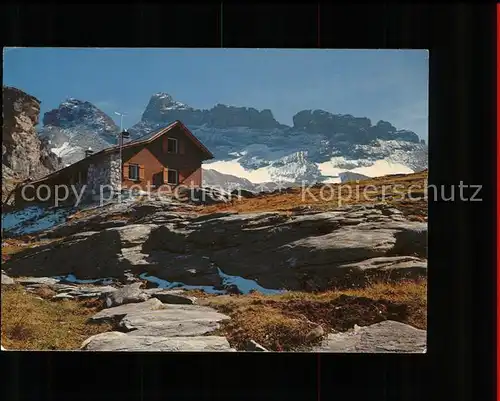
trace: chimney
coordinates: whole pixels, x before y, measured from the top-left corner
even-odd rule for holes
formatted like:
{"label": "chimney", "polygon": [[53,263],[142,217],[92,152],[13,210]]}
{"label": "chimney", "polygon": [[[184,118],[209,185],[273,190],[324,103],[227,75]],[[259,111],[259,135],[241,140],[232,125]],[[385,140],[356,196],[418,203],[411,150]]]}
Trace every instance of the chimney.
{"label": "chimney", "polygon": [[90,147],[88,150],[85,150],[85,157],[89,157],[90,155],[94,153],[91,149]]}
{"label": "chimney", "polygon": [[130,133],[126,130],[124,130],[121,134],[122,141],[122,145],[130,141]]}

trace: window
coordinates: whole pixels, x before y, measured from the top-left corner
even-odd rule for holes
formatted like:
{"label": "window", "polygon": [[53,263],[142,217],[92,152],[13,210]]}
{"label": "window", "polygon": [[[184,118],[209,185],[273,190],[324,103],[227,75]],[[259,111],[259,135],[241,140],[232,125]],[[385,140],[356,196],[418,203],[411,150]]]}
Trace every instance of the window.
{"label": "window", "polygon": [[130,164],[129,167],[129,175],[128,175],[130,180],[138,180],[139,178],[139,166],[137,165]]}
{"label": "window", "polygon": [[178,153],[178,143],[177,139],[173,138],[168,138],[167,141],[167,149],[168,153]]}
{"label": "window", "polygon": [[168,184],[177,184],[178,182],[178,171],[176,170],[169,169],[168,172]]}

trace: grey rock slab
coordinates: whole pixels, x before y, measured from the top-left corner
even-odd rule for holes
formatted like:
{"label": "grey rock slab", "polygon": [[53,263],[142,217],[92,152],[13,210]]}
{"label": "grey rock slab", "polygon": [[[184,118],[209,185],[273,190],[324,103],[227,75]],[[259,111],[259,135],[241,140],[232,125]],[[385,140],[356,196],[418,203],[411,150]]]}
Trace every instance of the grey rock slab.
{"label": "grey rock slab", "polygon": [[81,298],[85,298],[100,297],[106,294],[110,294],[117,290],[116,288],[109,286],[103,286],[89,287],[77,286],[65,291],[65,292],[76,297]]}
{"label": "grey rock slab", "polygon": [[312,349],[313,352],[330,352],[353,353],[422,353],[426,347],[426,331],[418,329],[406,324],[394,321],[387,320],[373,325],[361,327],[357,326],[348,332],[329,334],[326,340],[319,346]]}
{"label": "grey rock slab", "polygon": [[72,285],[60,284],[58,283],[50,286],[54,291],[59,292],[68,292],[78,290],[78,286],[75,284],[76,285]]}
{"label": "grey rock slab", "polygon": [[63,239],[56,244],[41,245],[28,254],[23,254],[16,258],[8,261],[6,265],[7,273],[18,276],[43,276],[47,277],[62,276],[72,273],[77,277],[83,279],[98,277],[119,277],[123,272],[125,266],[119,262],[118,256],[122,248],[119,232],[105,230],[89,236],[80,238],[70,237]]}
{"label": "grey rock slab", "polygon": [[[127,332],[128,335],[137,336],[141,336],[145,335],[152,336],[175,337],[196,336],[205,335],[218,329],[220,326],[219,322],[208,319],[196,319],[194,320],[173,320],[144,322],[144,325],[137,324],[136,327],[140,327],[140,328]],[[122,320],[120,327],[125,324]]]}
{"label": "grey rock slab", "polygon": [[281,247],[278,251],[287,253],[297,258],[299,264],[311,265],[315,264],[334,263],[339,263],[351,260],[357,260],[380,256],[383,256],[392,249],[396,241],[393,231],[384,229],[372,230],[360,230],[353,227],[345,227],[347,228],[337,230],[329,234],[304,238]]}
{"label": "grey rock slab", "polygon": [[55,300],[72,299],[76,298],[75,297],[75,296],[65,293],[60,293],[58,294],[53,296],[52,299]]}
{"label": "grey rock slab", "polygon": [[148,294],[144,293],[140,287],[144,284],[141,282],[137,282],[123,287],[116,290],[108,294],[105,301],[108,308],[125,304],[132,303],[136,303],[145,301],[149,298]]}
{"label": "grey rock slab", "polygon": [[15,281],[13,279],[6,275],[2,273],[1,276],[1,285],[14,285],[15,283]]}
{"label": "grey rock slab", "polygon": [[41,284],[50,286],[55,284],[59,282],[60,280],[54,278],[46,277],[28,277],[24,278],[21,278],[14,280],[18,283],[22,285]]}
{"label": "grey rock slab", "polygon": [[95,315],[90,318],[91,321],[99,321],[113,319],[118,319],[130,314],[145,312],[161,309],[166,306],[158,300],[154,298],[140,303],[131,303],[109,308],[104,309],[100,311]]}
{"label": "grey rock slab", "polygon": [[404,269],[402,270],[418,270],[424,273],[427,269],[427,260],[416,257],[408,256],[394,256],[392,257],[379,257],[367,259],[359,262],[342,265],[338,268],[344,268],[356,271],[365,271],[376,270],[387,271]]}
{"label": "grey rock slab", "polygon": [[143,336],[132,336],[124,333],[116,332],[109,332],[95,335],[89,338],[82,343],[81,349],[88,351],[160,351],[169,352],[185,351],[192,352],[221,351],[233,351],[225,337],[215,336],[175,337]]}
{"label": "grey rock slab", "polygon": [[147,261],[149,254],[143,253],[143,246],[141,245],[130,247],[121,249],[121,255],[119,255],[119,259],[126,262],[131,266],[148,265],[151,263]]}
{"label": "grey rock slab", "polygon": [[120,322],[120,326],[127,330],[141,329],[147,326],[165,322],[167,323],[185,321],[212,322],[217,322],[230,319],[229,317],[216,311],[211,308],[202,306],[182,305],[163,305],[163,309],[159,310],[141,311],[141,313],[134,312],[126,315]]}
{"label": "grey rock slab", "polygon": [[132,224],[122,227],[115,227],[107,229],[107,231],[115,231],[119,234],[122,245],[125,248],[140,245],[144,243],[148,238],[150,234],[153,229],[157,228],[157,226],[152,224]]}

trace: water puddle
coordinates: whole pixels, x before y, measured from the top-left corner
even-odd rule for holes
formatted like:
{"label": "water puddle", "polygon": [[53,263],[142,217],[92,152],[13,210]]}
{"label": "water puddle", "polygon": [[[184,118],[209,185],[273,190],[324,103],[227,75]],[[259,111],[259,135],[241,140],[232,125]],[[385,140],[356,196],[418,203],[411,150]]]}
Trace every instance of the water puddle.
{"label": "water puddle", "polygon": [[176,288],[190,290],[201,290],[207,293],[214,294],[223,295],[221,294],[226,294],[226,290],[217,290],[212,286],[199,286],[187,285],[180,282],[172,282],[153,276],[151,276],[146,273],[141,273],[139,277],[153,283],[157,284],[159,288],[172,289]]}
{"label": "water puddle", "polygon": [[[259,285],[256,281],[226,274],[219,268],[217,268],[219,274],[222,279],[222,283],[224,286],[235,285],[242,294],[247,294],[254,290],[266,295],[281,294],[287,290],[268,289]],[[217,289],[213,286],[207,286],[187,285],[181,282],[173,282],[159,278],[155,276],[148,275],[148,273],[142,273],[138,277],[155,284],[160,288],[167,289],[171,289],[200,290],[210,294],[223,295],[229,293],[223,289]],[[114,283],[113,278],[79,279],[73,274],[69,274],[65,276],[57,276],[52,278],[62,281],[77,284],[91,284],[110,285]]]}
{"label": "water puddle", "polygon": [[[261,286],[255,281],[236,276],[227,275],[219,268],[217,268],[219,274],[222,279],[222,285],[235,285],[242,294],[247,294],[254,290],[266,295],[280,294],[287,290],[282,290],[268,289]],[[146,273],[142,273],[139,277],[153,283],[157,284],[159,288],[171,289],[176,288],[190,290],[200,290],[212,294],[227,294],[227,290],[219,290],[214,288],[214,286],[199,286],[189,285],[179,282],[172,282],[153,276],[151,276]]]}
{"label": "water puddle", "polygon": [[94,284],[98,283],[102,285],[108,285],[113,284],[114,280],[110,278],[87,279],[77,279],[75,275],[71,274],[70,274],[66,276],[57,276],[52,278],[65,282],[68,282],[78,284]]}

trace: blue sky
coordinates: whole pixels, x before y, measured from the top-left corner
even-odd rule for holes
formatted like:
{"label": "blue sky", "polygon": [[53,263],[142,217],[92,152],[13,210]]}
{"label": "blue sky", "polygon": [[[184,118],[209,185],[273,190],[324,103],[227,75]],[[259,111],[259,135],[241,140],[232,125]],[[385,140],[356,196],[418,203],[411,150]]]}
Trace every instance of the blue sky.
{"label": "blue sky", "polygon": [[128,127],[139,121],[151,95],[158,92],[167,92],[177,100],[196,108],[209,108],[218,103],[271,110],[279,122],[290,125],[294,114],[303,109],[322,109],[330,112],[371,118],[373,124],[382,119],[391,122],[399,129],[410,129],[427,140],[428,110],[428,52],[424,50],[318,50],[240,49],[104,49],[8,48],[4,51],[4,85],[14,86],[42,100],[42,113],[55,108],[68,97],[92,102],[119,122],[119,117],[112,113],[118,111],[128,113],[123,126]]}

